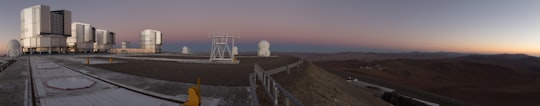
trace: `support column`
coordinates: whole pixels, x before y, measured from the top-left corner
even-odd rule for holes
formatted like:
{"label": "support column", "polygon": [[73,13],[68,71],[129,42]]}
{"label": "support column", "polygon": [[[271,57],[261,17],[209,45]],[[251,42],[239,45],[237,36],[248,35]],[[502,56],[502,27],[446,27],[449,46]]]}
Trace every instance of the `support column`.
{"label": "support column", "polygon": [[287,67],[287,74],[290,74],[290,68],[287,64],[286,69]]}
{"label": "support column", "polygon": [[278,106],[278,96],[279,98],[278,94],[279,96],[279,91],[277,87],[277,84],[275,83],[273,84],[274,92],[274,106]]}
{"label": "support column", "polygon": [[268,89],[271,93],[272,88],[272,84],[276,83],[274,82],[273,82],[268,78],[267,77],[268,85]]}
{"label": "support column", "polygon": [[289,106],[290,104],[290,100],[287,98],[285,98],[285,106]]}

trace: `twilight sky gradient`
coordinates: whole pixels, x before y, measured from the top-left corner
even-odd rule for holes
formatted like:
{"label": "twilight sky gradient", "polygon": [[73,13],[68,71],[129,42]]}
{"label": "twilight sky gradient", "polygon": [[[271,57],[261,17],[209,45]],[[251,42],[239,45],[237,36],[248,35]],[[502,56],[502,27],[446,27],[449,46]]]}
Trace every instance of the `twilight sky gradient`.
{"label": "twilight sky gradient", "polygon": [[256,51],[258,40],[270,40],[272,51],[319,52],[333,52],[350,51],[373,52],[441,51],[454,52],[489,53],[525,53],[531,55],[540,56],[540,0],[534,0],[268,0],[264,1],[252,0],[130,0],[123,1],[119,0],[58,0],[52,1],[44,0],[26,1],[12,0],[0,1],[0,50],[0,54],[5,53],[7,41],[11,39],[20,39],[20,13],[21,9],[35,5],[42,4],[50,6],[51,10],[64,9],[72,11],[72,21],[92,24],[96,27],[116,32],[118,45],[122,41],[130,41],[134,47],[138,47],[139,33],[146,28],[159,30],[164,33],[165,51],[180,51],[183,45],[189,46],[196,51],[209,51],[211,41],[208,37],[208,32],[242,32],[241,38],[237,40],[240,51]]}

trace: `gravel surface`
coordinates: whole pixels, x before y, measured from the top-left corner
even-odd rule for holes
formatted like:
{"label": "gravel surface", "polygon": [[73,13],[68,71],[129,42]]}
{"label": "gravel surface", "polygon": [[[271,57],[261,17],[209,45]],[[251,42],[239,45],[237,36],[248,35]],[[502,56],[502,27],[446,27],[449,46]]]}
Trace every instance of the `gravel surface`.
{"label": "gravel surface", "polygon": [[[196,83],[197,77],[200,77],[202,81],[201,83],[205,85],[224,86],[249,86],[248,74],[253,72],[255,62],[265,69],[272,69],[293,63],[298,61],[300,58],[288,57],[271,57],[267,58],[259,57],[239,57],[240,64],[207,64],[185,63],[174,62],[156,61],[131,60],[127,59],[117,59],[115,60],[126,61],[126,63],[108,64],[100,64],[90,65],[90,66],[122,73],[144,77],[169,81],[191,83]],[[194,57],[172,56],[151,56],[155,58],[172,58],[179,59],[192,58]]]}

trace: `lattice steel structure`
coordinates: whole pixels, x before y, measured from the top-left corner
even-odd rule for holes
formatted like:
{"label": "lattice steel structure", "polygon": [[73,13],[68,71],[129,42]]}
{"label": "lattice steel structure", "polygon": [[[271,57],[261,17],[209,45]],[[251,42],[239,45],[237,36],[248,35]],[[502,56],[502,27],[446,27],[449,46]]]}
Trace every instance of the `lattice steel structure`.
{"label": "lattice steel structure", "polygon": [[209,33],[209,34],[212,39],[212,44],[210,57],[209,61],[214,62],[228,62],[237,63],[237,62],[234,55],[231,50],[231,48],[235,46],[234,43],[234,38],[239,38],[238,33],[233,33],[217,32],[219,33],[212,32],[214,33]]}

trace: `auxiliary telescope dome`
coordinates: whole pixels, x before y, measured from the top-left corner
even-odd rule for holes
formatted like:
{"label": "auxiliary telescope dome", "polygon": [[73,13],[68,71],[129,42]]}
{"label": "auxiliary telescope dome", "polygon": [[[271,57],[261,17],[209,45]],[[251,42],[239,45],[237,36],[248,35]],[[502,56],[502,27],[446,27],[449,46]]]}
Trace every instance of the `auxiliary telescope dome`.
{"label": "auxiliary telescope dome", "polygon": [[190,54],[190,51],[188,47],[187,46],[183,46],[182,49],[182,54]]}
{"label": "auxiliary telescope dome", "polygon": [[238,47],[236,46],[235,45],[232,49],[232,54],[234,55],[238,55]]}
{"label": "auxiliary telescope dome", "polygon": [[270,45],[268,41],[267,40],[263,40],[259,42],[259,50],[264,49],[269,49],[270,47]]}
{"label": "auxiliary telescope dome", "polygon": [[17,40],[13,39],[9,41],[8,44],[8,49],[19,49],[20,48],[20,44]]}
{"label": "auxiliary telescope dome", "polygon": [[19,42],[18,41],[13,39],[14,40],[10,40],[8,43],[8,56],[12,58],[13,60],[14,58],[19,56],[21,51],[20,52],[21,47]]}
{"label": "auxiliary telescope dome", "polygon": [[270,51],[270,45],[268,41],[266,40],[262,40],[261,42],[260,40],[258,47],[259,45],[258,56],[265,57],[269,57],[271,52]]}

